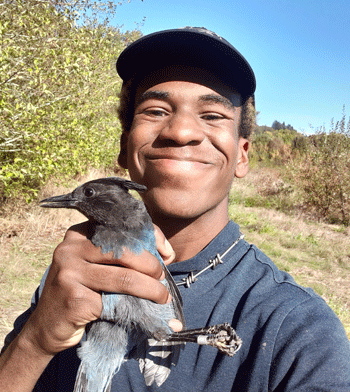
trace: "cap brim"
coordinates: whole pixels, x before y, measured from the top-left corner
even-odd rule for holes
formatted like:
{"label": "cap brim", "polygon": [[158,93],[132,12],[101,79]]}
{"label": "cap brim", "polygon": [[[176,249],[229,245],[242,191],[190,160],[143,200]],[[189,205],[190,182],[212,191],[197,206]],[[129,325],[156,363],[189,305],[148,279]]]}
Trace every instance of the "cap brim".
{"label": "cap brim", "polygon": [[233,87],[243,96],[249,97],[255,93],[256,83],[254,72],[245,58],[228,42],[214,33],[210,34],[208,30],[202,32],[198,29],[185,28],[183,29],[175,29],[156,32],[143,37],[129,45],[120,55],[116,64],[118,73],[123,80],[127,81],[136,76],[138,78],[170,65],[185,65],[199,67],[207,70],[213,73],[222,80]]}

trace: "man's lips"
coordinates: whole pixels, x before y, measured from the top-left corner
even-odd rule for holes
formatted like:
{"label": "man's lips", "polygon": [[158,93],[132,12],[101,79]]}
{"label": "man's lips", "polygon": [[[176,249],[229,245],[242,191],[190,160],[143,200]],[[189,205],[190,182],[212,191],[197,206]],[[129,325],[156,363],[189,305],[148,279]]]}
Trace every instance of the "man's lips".
{"label": "man's lips", "polygon": [[181,163],[182,162],[185,164],[200,164],[205,165],[212,164],[206,159],[205,159],[197,157],[187,156],[183,156],[167,154],[162,154],[158,155],[147,155],[145,156],[146,160],[155,161],[172,161]]}
{"label": "man's lips", "polygon": [[181,171],[187,173],[187,175],[192,171],[196,171],[206,169],[210,166],[209,162],[203,159],[195,157],[185,157],[173,155],[155,155],[147,157],[146,158],[152,166],[159,170],[164,171],[164,170],[168,172],[174,170],[177,172]]}

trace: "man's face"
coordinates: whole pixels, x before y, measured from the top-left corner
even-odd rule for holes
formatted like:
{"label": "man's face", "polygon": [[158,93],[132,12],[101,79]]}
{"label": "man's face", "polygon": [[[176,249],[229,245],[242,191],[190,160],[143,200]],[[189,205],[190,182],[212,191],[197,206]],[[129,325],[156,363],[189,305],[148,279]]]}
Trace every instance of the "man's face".
{"label": "man's face", "polygon": [[134,117],[128,138],[127,151],[127,165],[132,180],[148,186],[148,191],[142,196],[152,216],[157,215],[180,218],[196,218],[208,212],[219,208],[227,210],[228,193],[235,173],[237,161],[240,157],[240,145],[238,135],[238,129],[240,121],[240,95],[228,89],[217,81],[214,89],[207,83],[193,79],[187,76],[171,80],[167,78],[156,81],[152,78],[144,82],[137,92]]}

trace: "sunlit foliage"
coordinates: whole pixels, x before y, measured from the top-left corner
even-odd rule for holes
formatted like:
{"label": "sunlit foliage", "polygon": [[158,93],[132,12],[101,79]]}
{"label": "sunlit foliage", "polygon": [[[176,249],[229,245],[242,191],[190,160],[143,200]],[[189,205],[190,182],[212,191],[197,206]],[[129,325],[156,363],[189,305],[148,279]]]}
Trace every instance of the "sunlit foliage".
{"label": "sunlit foliage", "polygon": [[115,61],[125,44],[141,35],[139,31],[123,33],[109,24],[109,18],[113,17],[120,2],[95,2],[88,0],[3,0],[0,4],[0,126],[0,195],[1,199],[23,194],[30,200],[51,176],[71,177],[92,167],[113,166],[118,148],[119,124],[116,118],[115,109],[120,83],[115,70]]}

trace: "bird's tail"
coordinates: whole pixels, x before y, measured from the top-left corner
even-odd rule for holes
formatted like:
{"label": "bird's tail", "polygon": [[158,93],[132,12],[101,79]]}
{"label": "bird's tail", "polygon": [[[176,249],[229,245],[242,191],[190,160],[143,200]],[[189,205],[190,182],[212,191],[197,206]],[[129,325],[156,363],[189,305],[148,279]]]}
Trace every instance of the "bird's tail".
{"label": "bird's tail", "polygon": [[91,328],[88,334],[88,340],[84,342],[78,350],[78,355],[82,361],[79,367],[75,383],[74,392],[110,392],[111,388],[112,379],[114,375],[119,369],[124,360],[128,338],[127,333],[125,329],[113,323],[106,321],[97,321],[91,325]]}
{"label": "bird's tail", "polygon": [[[73,392],[89,392],[93,390],[94,390],[98,387],[96,382],[94,380],[93,382],[93,386],[89,385],[89,375],[88,377],[89,372],[86,367],[84,363],[81,363],[77,373],[74,390]],[[111,380],[101,391],[106,392],[111,392]],[[97,389],[99,391],[101,390]]]}

